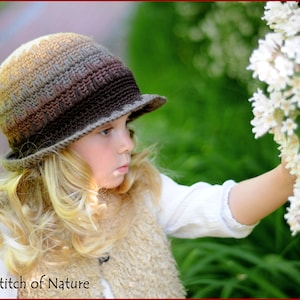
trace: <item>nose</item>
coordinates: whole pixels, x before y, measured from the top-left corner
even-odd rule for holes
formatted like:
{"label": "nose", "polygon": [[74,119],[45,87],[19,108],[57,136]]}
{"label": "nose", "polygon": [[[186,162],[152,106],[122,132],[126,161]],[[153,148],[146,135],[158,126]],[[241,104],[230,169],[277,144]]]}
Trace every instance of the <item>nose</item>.
{"label": "nose", "polygon": [[135,146],[131,136],[129,130],[126,128],[122,133],[120,137],[120,142],[119,153],[123,153],[126,152],[131,153]]}

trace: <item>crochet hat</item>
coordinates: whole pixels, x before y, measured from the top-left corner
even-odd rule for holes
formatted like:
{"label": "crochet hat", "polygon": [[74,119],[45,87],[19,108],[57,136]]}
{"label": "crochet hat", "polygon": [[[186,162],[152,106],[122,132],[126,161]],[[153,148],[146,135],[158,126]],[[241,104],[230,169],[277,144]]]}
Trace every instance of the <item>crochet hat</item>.
{"label": "crochet hat", "polygon": [[98,127],[131,112],[130,119],[134,119],[144,113],[155,110],[166,102],[166,98],[158,95],[141,94],[132,73],[119,59],[89,37],[73,33],[58,33],[41,37],[22,45],[9,56],[0,66],[0,128],[7,137],[11,150],[3,157],[2,164],[8,170],[19,170],[33,166],[51,152],[64,149],[70,144]]}

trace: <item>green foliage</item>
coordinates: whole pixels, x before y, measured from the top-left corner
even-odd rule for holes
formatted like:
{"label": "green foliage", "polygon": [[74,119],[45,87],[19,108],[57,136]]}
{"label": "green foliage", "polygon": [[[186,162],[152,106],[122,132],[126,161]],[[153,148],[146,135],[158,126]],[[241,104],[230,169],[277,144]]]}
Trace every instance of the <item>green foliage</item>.
{"label": "green foliage", "polygon": [[283,226],[283,211],[279,210],[263,220],[249,237],[241,240],[230,239],[224,239],[204,238],[192,240],[184,240],[174,239],[172,242],[174,254],[177,260],[184,284],[187,288],[189,298],[294,298],[299,297],[299,272],[300,268],[299,255],[297,247],[299,243],[299,237],[295,238],[290,237],[287,226]]}
{"label": "green foliage", "polygon": [[[253,117],[248,99],[259,84],[251,78],[251,73],[246,70],[251,52],[266,29],[262,19],[264,2],[141,2],[137,7],[132,19],[132,26],[128,39],[127,60],[143,93],[165,94],[169,101],[164,107],[135,121],[135,129],[142,145],[157,144],[159,149],[157,160],[159,166],[175,172],[177,181],[187,185],[201,180],[213,183],[221,183],[230,178],[238,181],[255,176],[272,168],[279,162],[277,146],[269,135],[255,141],[250,122]],[[189,292],[189,297],[297,297],[300,293],[299,280],[296,275],[299,268],[297,248],[299,237],[292,237],[284,218],[285,208],[283,207],[263,220],[249,237],[240,240],[228,239],[205,238],[193,240],[173,240],[173,251],[179,265],[183,281]]]}
{"label": "green foliage", "polygon": [[184,281],[188,287],[189,297],[200,298],[235,298],[254,297],[258,298],[275,297],[283,298],[292,297],[296,297],[299,295],[295,286],[299,286],[300,280],[298,275],[300,264],[299,260],[287,260],[280,254],[264,252],[262,247],[259,249],[252,245],[242,245],[238,247],[233,247],[229,244],[222,244],[207,240],[203,241],[194,240],[186,243],[176,243],[177,259],[182,262],[180,267],[183,271]]}
{"label": "green foliage", "polygon": [[[128,60],[135,74],[142,91],[146,93],[159,93],[168,97],[169,103],[159,111],[139,120],[136,127],[144,132],[139,136],[147,143],[156,142],[160,145],[161,151],[159,161],[160,165],[178,171],[183,183],[191,183],[200,177],[211,182],[220,182],[229,177],[239,180],[255,175],[274,165],[274,161],[277,157],[277,151],[269,137],[256,141],[252,135],[250,122],[252,118],[251,107],[247,100],[249,96],[247,82],[227,76],[221,76],[213,77],[202,70],[194,67],[191,63],[200,50],[204,42],[197,43],[193,41],[189,42],[186,37],[182,38],[182,22],[186,28],[186,20],[182,21],[181,16],[176,13],[179,3],[156,3],[151,2],[140,4],[133,22],[132,31],[129,39]],[[207,13],[214,3],[190,3],[194,6],[205,7]],[[208,57],[207,50],[201,54]],[[234,59],[225,57],[228,61]],[[207,61],[212,60],[209,56]]]}

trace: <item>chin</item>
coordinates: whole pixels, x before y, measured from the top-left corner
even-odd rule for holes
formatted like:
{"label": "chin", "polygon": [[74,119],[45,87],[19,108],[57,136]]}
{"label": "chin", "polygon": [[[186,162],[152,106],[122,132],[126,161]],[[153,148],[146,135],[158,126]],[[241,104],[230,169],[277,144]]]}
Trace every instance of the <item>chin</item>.
{"label": "chin", "polygon": [[122,178],[117,179],[119,180],[115,180],[112,182],[108,182],[105,184],[99,184],[100,188],[111,189],[116,189],[121,186],[121,185],[124,181],[124,177]]}

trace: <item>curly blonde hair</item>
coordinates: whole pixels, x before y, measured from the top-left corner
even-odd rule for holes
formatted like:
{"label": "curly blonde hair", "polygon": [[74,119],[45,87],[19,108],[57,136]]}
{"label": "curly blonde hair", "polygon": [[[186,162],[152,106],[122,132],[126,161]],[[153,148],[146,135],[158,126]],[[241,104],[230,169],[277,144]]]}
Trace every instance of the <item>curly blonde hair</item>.
{"label": "curly blonde hair", "polygon": [[159,173],[148,157],[149,151],[145,150],[132,155],[132,162],[130,170],[123,182],[118,188],[110,190],[98,190],[96,185],[92,178],[92,172],[88,165],[68,148],[58,153],[52,153],[38,167],[18,172],[12,172],[4,176],[0,182],[0,223],[2,227],[0,233],[0,245],[7,268],[13,274],[23,274],[30,271],[43,259],[47,258],[59,263],[77,255],[89,257],[100,257],[108,251],[114,242],[124,236],[127,231],[134,212],[134,201],[139,200],[147,194],[155,202],[159,196],[161,183]]}

